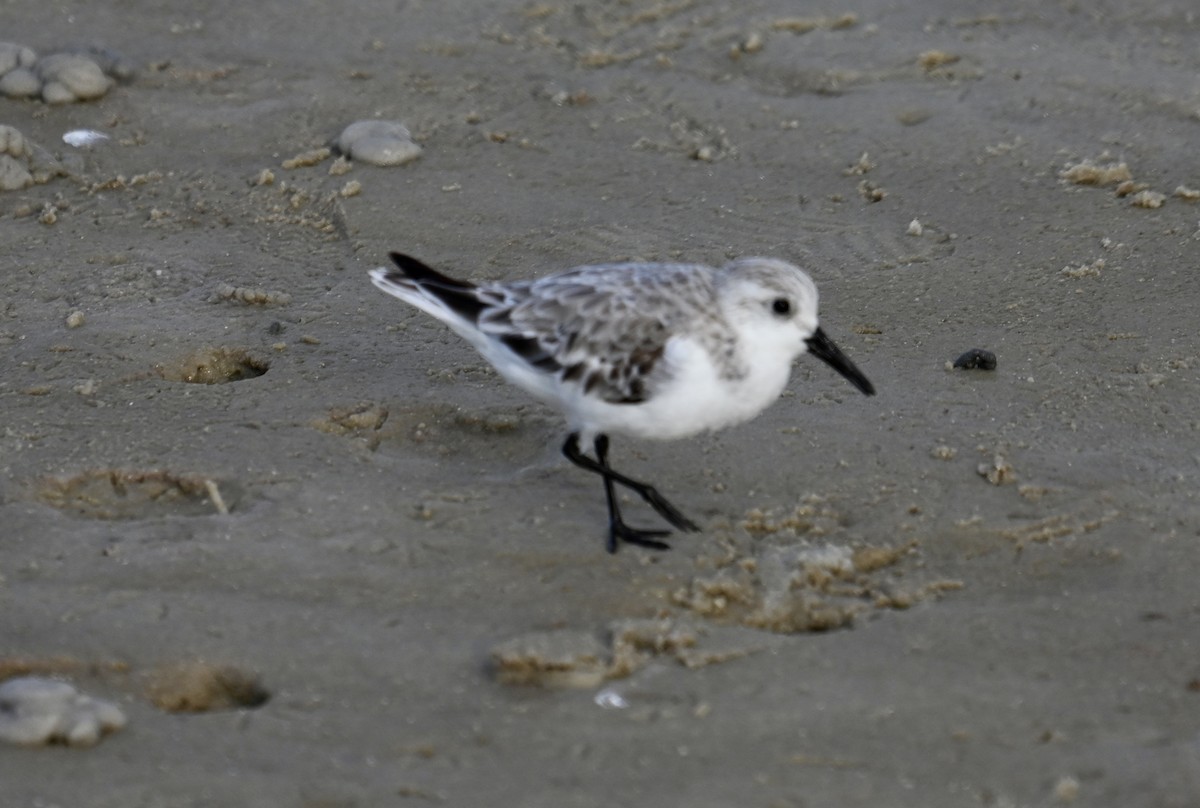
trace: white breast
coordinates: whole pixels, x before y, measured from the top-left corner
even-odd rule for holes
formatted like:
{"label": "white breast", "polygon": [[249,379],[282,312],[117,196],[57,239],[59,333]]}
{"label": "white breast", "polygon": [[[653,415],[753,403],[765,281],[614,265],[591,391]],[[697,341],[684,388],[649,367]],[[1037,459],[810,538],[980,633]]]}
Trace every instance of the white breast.
{"label": "white breast", "polygon": [[577,392],[561,401],[572,430],[580,431],[585,437],[599,433],[619,434],[648,439],[677,439],[708,430],[716,430],[751,419],[777,399],[788,382],[791,361],[768,363],[747,363],[745,374],[733,379],[722,375],[707,351],[689,336],[669,340],[663,360],[666,379],[654,386],[651,396],[643,402],[634,404],[612,404]]}

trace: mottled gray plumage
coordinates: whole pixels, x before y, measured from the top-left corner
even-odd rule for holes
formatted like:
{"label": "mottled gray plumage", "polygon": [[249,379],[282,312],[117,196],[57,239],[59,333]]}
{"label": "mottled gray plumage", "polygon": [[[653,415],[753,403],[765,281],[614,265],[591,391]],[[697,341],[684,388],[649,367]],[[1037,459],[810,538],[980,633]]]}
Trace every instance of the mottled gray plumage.
{"label": "mottled gray plumage", "polygon": [[[733,343],[734,334],[729,324],[714,316],[715,290],[711,268],[699,265],[628,264],[585,266],[537,280],[500,284],[484,284],[476,287],[480,299],[488,303],[476,322],[483,333],[502,335],[511,349],[535,365],[557,372],[560,382],[580,384],[584,393],[610,403],[640,403],[653,394],[654,372],[671,337],[693,332],[719,354],[721,345]],[[514,344],[512,335],[519,335],[520,344]]]}

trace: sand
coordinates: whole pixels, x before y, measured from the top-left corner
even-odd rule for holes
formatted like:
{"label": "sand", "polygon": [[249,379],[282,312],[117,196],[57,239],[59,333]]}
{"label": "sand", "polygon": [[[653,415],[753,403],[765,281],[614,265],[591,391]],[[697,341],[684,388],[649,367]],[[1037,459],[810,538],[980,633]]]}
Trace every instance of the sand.
{"label": "sand", "polygon": [[[1166,2],[862,3],[799,8],[782,0],[591,3],[107,4],[10,0],[0,7],[0,37],[47,55],[95,45],[139,68],[89,103],[0,98],[0,123],[16,128],[41,162],[34,185],[1,193],[0,673],[55,676],[120,707],[129,723],[88,748],[0,748],[0,803],[16,806],[646,806],[1194,806],[1200,798],[1199,590],[1197,254],[1197,186],[1196,15]],[[584,262],[628,259],[709,261],[763,253],[807,266],[822,291],[822,325],[880,390],[866,399],[817,361],[801,358],[786,396],[753,423],[662,446],[614,439],[614,463],[652,482],[704,528],[664,553],[605,553],[602,488],[559,456],[559,418],[506,385],[456,336],[371,287],[366,272],[397,249],[474,280],[532,276]],[[400,121],[422,152],[401,166],[370,166],[324,150],[353,121]],[[1122,164],[1150,207],[1063,172]],[[501,656],[524,670],[589,668],[520,686],[494,669]],[[995,370],[946,368],[975,347],[996,354]],[[208,670],[255,696],[208,699]],[[78,149],[61,139],[77,129],[110,136]],[[631,501],[629,521],[657,527],[655,514]]]}

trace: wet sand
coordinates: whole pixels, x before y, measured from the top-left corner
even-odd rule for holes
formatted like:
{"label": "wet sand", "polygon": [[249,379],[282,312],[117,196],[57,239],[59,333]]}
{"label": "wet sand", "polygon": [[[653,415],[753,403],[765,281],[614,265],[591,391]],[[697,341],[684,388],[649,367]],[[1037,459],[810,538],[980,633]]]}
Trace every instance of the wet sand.
{"label": "wet sand", "polygon": [[[1199,209],[1179,187],[1197,188],[1196,15],[1172,3],[924,3],[908,11],[880,1],[799,11],[790,3],[428,3],[276,4],[178,9],[170,5],[13,2],[0,8],[1,38],[47,53],[96,43],[141,65],[135,78],[84,104],[0,99],[0,119],[60,160],[65,176],[0,196],[2,286],[0,673],[45,672],[122,706],[129,725],[90,748],[0,749],[2,803],[119,806],[295,805],[756,806],[1194,806],[1200,791],[1196,477],[1200,431],[1195,270]],[[801,358],[786,396],[753,423],[661,446],[614,440],[614,464],[652,482],[704,528],[665,553],[605,552],[602,488],[559,456],[560,419],[505,384],[453,333],[372,288],[365,273],[395,248],[473,280],[533,276],[581,263],[627,259],[704,261],[764,253],[806,266],[822,291],[822,324],[880,390],[866,399],[816,360]],[[391,168],[310,156],[355,120],[401,120],[422,148],[420,158]],[[217,670],[265,689],[269,700],[223,701],[191,676]],[[1083,184],[1085,164],[1126,167],[1132,186]],[[995,352],[996,370],[949,370],[947,364],[972,347]],[[111,136],[88,150],[66,146],[61,135],[85,127]],[[655,514],[631,502],[630,521],[654,525]]]}

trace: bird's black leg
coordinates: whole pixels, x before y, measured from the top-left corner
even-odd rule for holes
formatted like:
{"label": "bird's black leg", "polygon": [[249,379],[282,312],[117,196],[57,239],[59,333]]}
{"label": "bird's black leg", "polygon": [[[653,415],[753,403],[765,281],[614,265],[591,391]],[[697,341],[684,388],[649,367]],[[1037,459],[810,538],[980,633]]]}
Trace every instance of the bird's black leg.
{"label": "bird's black leg", "polygon": [[596,450],[598,462],[581,453],[579,447],[577,434],[572,433],[564,444],[563,451],[567,458],[580,467],[598,474],[602,477],[609,511],[609,534],[606,546],[609,553],[616,553],[619,540],[659,550],[669,549],[669,545],[664,542],[658,541],[656,537],[669,535],[669,531],[660,531],[641,530],[630,527],[622,519],[614,489],[614,478],[615,474],[607,464],[607,440],[596,439]]}
{"label": "bird's black leg", "polygon": [[697,532],[701,529],[677,509],[658,492],[654,487],[627,477],[614,470],[608,465],[607,456],[609,441],[606,435],[601,434],[595,439],[594,446],[597,455],[606,477],[629,488],[639,495],[661,516],[678,529],[689,532]]}
{"label": "bird's black leg", "polygon": [[698,531],[699,527],[684,516],[650,485],[634,480],[613,470],[608,463],[607,457],[609,441],[606,435],[598,435],[594,444],[597,460],[592,460],[580,451],[577,433],[570,433],[563,447],[563,454],[576,465],[600,475],[604,482],[609,511],[610,531],[607,547],[610,552],[615,552],[618,540],[656,549],[669,549],[669,545],[654,538],[669,535],[668,531],[651,531],[635,529],[625,524],[621,517],[613,483],[620,483],[637,493],[665,519],[678,529],[688,531]]}

